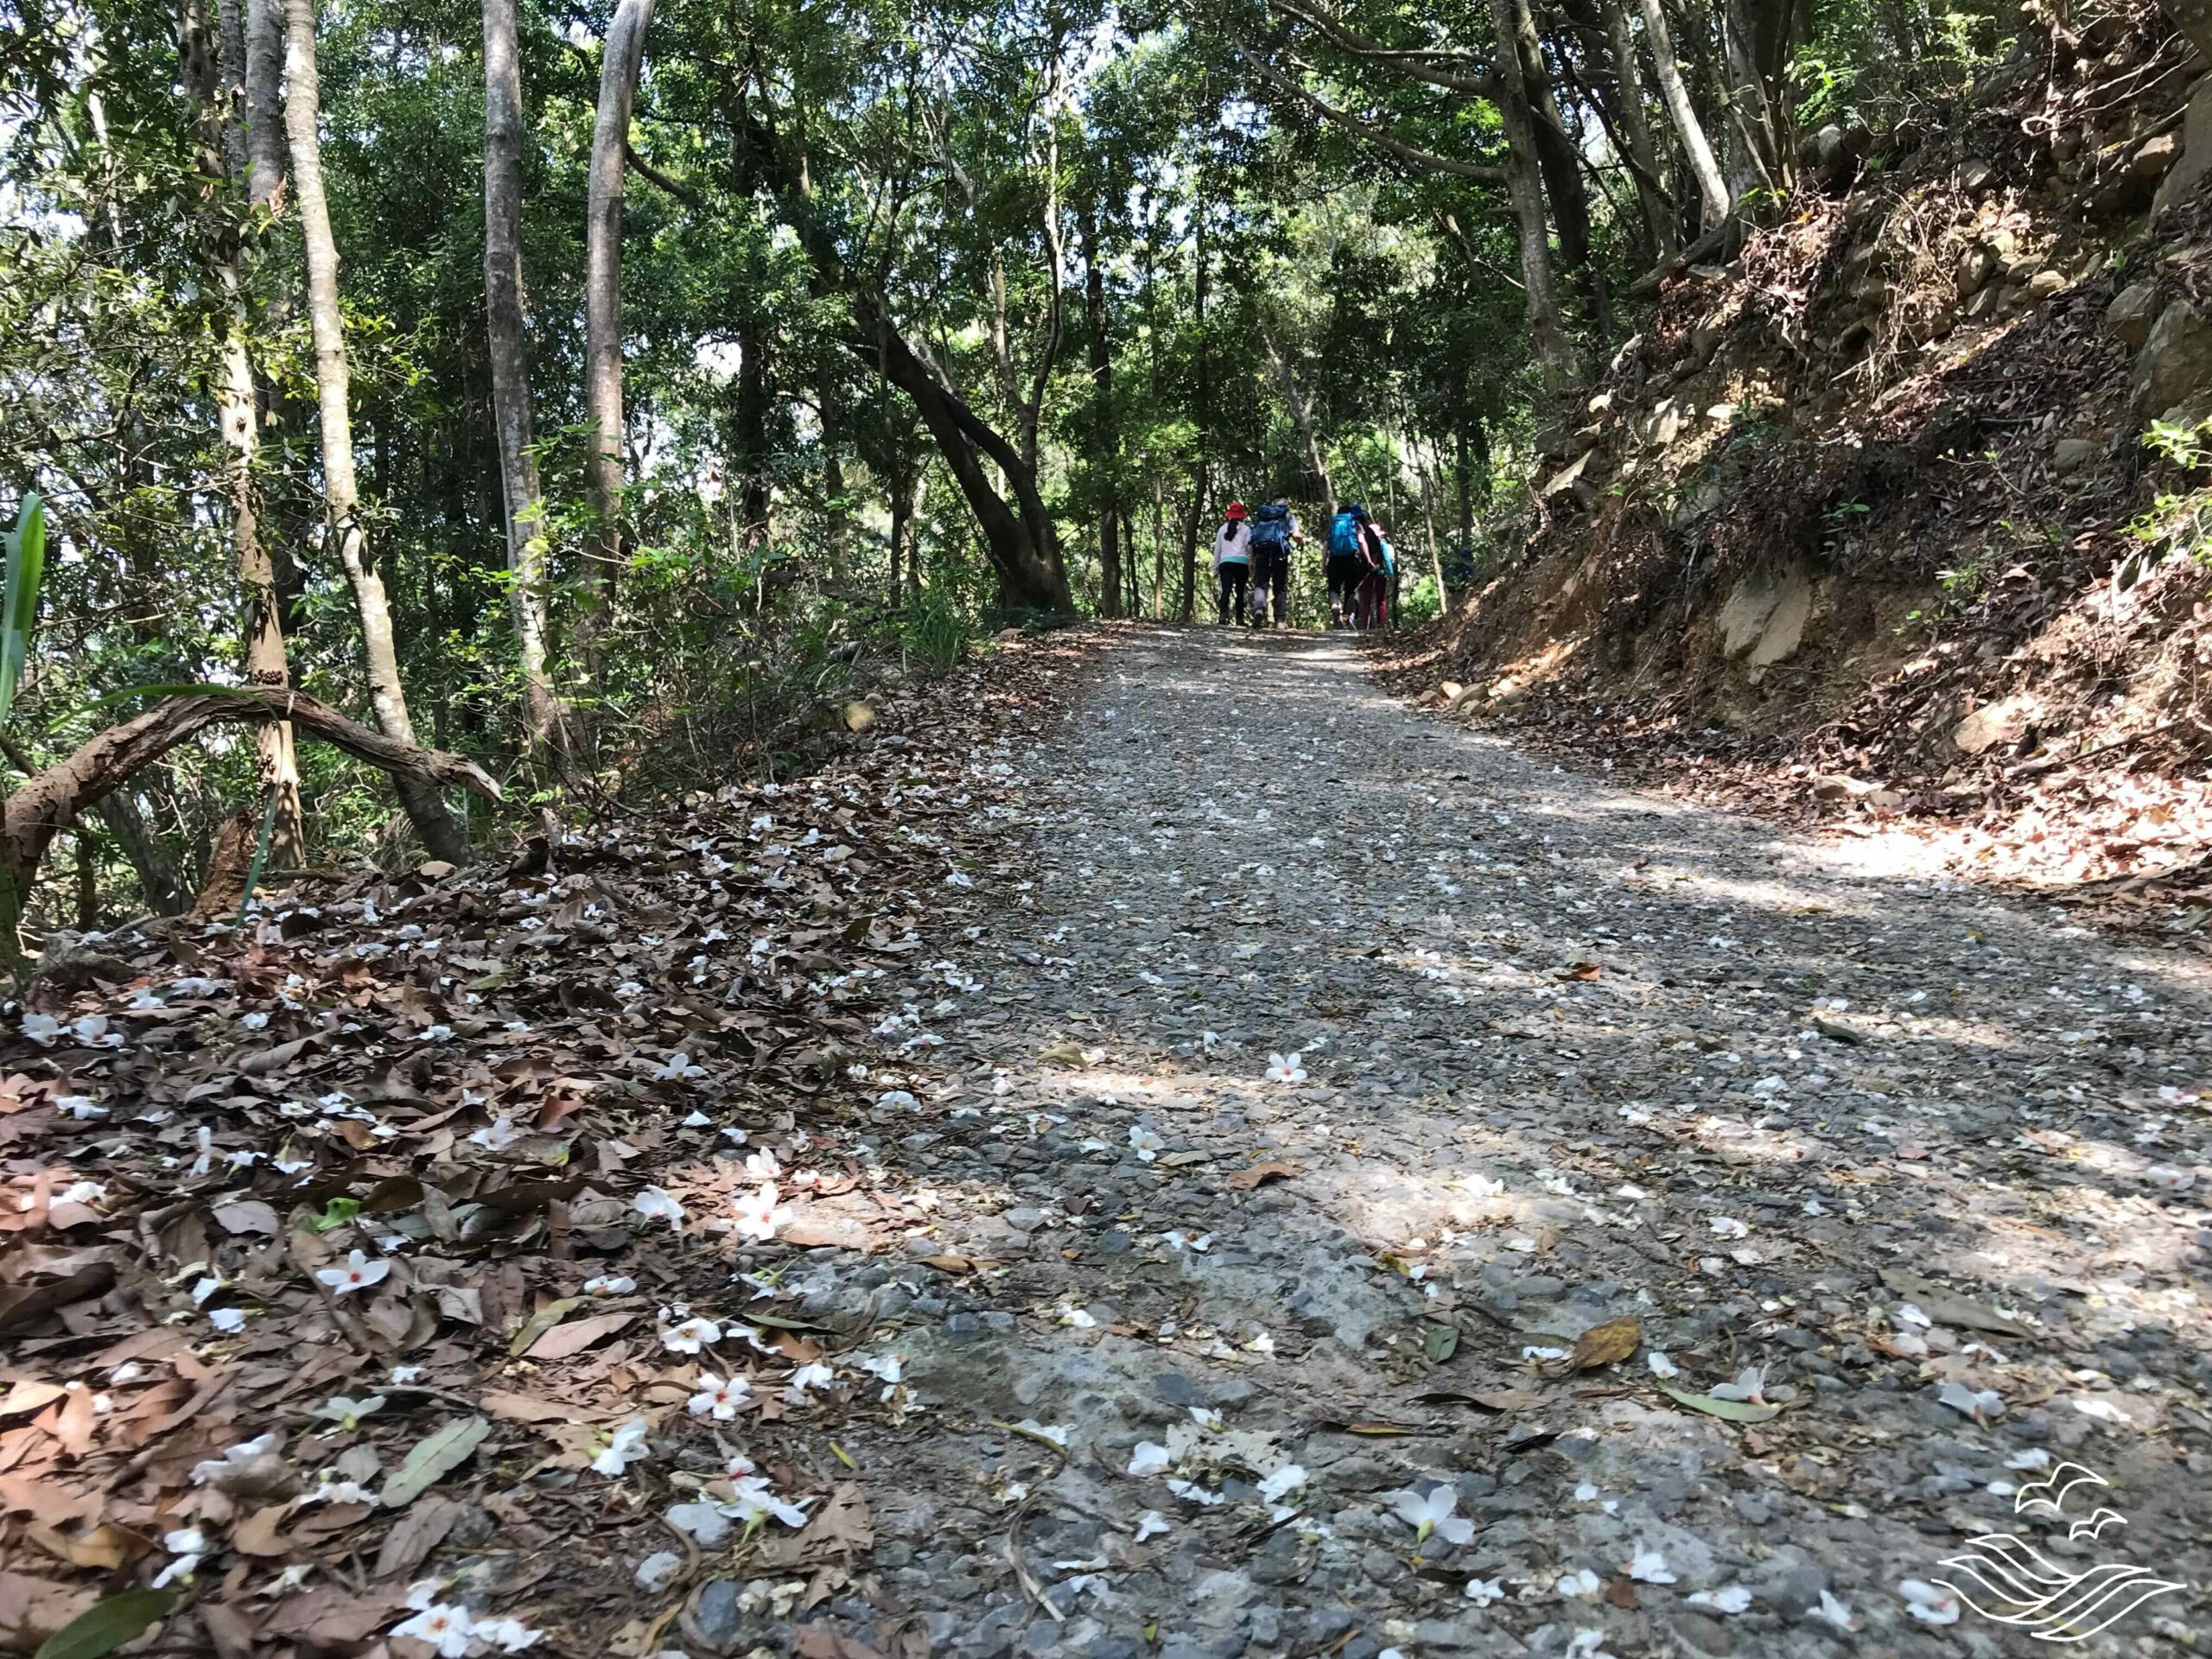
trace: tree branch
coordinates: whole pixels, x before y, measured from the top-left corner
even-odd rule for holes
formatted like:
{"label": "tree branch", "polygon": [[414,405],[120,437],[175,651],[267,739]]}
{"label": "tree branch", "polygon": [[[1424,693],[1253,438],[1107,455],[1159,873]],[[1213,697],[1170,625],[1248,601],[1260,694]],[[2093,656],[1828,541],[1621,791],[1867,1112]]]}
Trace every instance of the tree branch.
{"label": "tree branch", "polygon": [[625,151],[628,164],[642,176],[673,198],[695,210],[704,210],[704,198],[696,188],[654,166],[640,155],[635,147],[626,140]]}
{"label": "tree branch", "polygon": [[0,861],[20,893],[27,893],[40,861],[54,836],[139,772],[209,725],[232,721],[251,723],[285,721],[399,779],[431,788],[458,785],[490,801],[502,798],[499,785],[474,762],[456,754],[418,747],[359,724],[313,697],[287,688],[247,686],[230,690],[175,695],[131,719],[96,734],[67,759],[29,779],[0,808]]}
{"label": "tree branch", "polygon": [[1401,140],[1372,124],[1329,105],[1272,67],[1260,60],[1239,44],[1231,41],[1232,51],[1253,70],[1316,114],[1389,154],[1423,169],[1498,185],[1509,181],[1506,169],[1440,156]]}
{"label": "tree branch", "polygon": [[[1333,45],[1348,54],[1388,64],[1398,73],[1428,84],[1480,97],[1494,97],[1496,89],[1495,75],[1484,61],[1472,54],[1445,49],[1405,49],[1388,48],[1329,17],[1296,3],[1296,0],[1274,0],[1278,10],[1316,29]],[[1466,63],[1475,67],[1472,73],[1454,73],[1422,67],[1422,60]]]}

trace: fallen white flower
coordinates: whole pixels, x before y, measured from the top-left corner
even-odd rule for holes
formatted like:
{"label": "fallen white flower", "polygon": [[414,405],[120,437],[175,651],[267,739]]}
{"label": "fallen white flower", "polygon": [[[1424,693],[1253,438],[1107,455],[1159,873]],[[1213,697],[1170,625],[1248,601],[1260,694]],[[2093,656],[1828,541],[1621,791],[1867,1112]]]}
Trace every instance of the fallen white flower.
{"label": "fallen white flower", "polygon": [[738,1376],[723,1377],[702,1370],[697,1379],[697,1390],[689,1398],[688,1409],[692,1415],[711,1416],[715,1421],[731,1421],[751,1395],[750,1381]]}
{"label": "fallen white flower", "polygon": [[1734,1616],[1748,1611],[1753,1598],[1749,1589],[1740,1586],[1731,1586],[1718,1590],[1694,1592],[1686,1598],[1687,1604],[1725,1615]]}
{"label": "fallen white flower", "polygon": [[316,1279],[338,1296],[372,1287],[384,1281],[391,1274],[391,1265],[388,1260],[369,1261],[359,1249],[351,1250],[345,1265],[316,1270]]}
{"label": "fallen white flower", "polygon": [[633,1200],[633,1210],[639,1215],[648,1219],[664,1218],[669,1221],[672,1232],[680,1232],[685,1217],[685,1211],[680,1203],[664,1189],[657,1185],[649,1185],[639,1191]]}
{"label": "fallen white flower", "polygon": [[1161,1473],[1173,1465],[1173,1459],[1167,1446],[1147,1441],[1140,1441],[1134,1450],[1127,1471],[1131,1477],[1144,1478]]}
{"label": "fallen white flower", "polygon": [[1675,1583],[1677,1580],[1660,1552],[1648,1549],[1637,1552],[1626,1567],[1627,1576],[1637,1581],[1662,1585]]}
{"label": "fallen white flower", "polygon": [[594,1471],[613,1478],[620,1477],[630,1464],[643,1460],[650,1455],[647,1425],[642,1418],[629,1420],[614,1430],[608,1446],[599,1452],[589,1465]]}
{"label": "fallen white flower", "polygon": [[1899,1583],[1897,1590],[1905,1603],[1909,1616],[1923,1624],[1940,1626],[1956,1623],[1962,1614],[1959,1599],[1946,1590],[1924,1581],[1909,1579]]}
{"label": "fallen white flower", "polygon": [[1473,1522],[1456,1515],[1457,1491],[1448,1484],[1437,1484],[1426,1495],[1409,1488],[1381,1494],[1397,1516],[1416,1529],[1416,1541],[1424,1541],[1433,1532],[1454,1546],[1467,1544],[1473,1538]]}

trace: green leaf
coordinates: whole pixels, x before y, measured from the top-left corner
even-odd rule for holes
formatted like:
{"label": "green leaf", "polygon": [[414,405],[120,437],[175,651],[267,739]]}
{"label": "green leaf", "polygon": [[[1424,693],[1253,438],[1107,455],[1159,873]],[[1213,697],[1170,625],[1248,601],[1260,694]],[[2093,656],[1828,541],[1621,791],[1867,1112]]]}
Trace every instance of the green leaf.
{"label": "green leaf", "polygon": [[16,527],[5,538],[4,582],[0,582],[0,726],[5,725],[27,662],[29,641],[35,625],[45,556],[45,524],[43,502],[35,493],[23,498]]}
{"label": "green leaf", "polygon": [[1425,1325],[1424,1351],[1430,1362],[1441,1364],[1452,1358],[1458,1348],[1460,1332],[1454,1325],[1431,1322]]}
{"label": "green leaf", "polygon": [[1685,1407],[1727,1421],[1750,1424],[1766,1422],[1780,1414],[1782,1407],[1716,1398],[1711,1395],[1689,1393],[1662,1382],[1660,1386],[1666,1394]]}
{"label": "green leaf", "polygon": [[405,1506],[439,1479],[467,1459],[490,1433],[491,1424],[486,1418],[476,1417],[453,1421],[417,1444],[409,1452],[400,1469],[386,1481],[379,1497],[384,1507],[395,1509]]}
{"label": "green leaf", "polygon": [[175,1593],[166,1590],[142,1589],[124,1592],[99,1600],[36,1649],[34,1659],[99,1659],[130,1641],[168,1614],[175,1602]]}
{"label": "green leaf", "polygon": [[569,1298],[556,1300],[537,1313],[520,1328],[510,1345],[510,1357],[521,1355],[540,1338],[559,1323],[578,1303],[579,1299]]}
{"label": "green leaf", "polygon": [[350,1223],[361,1211],[361,1201],[349,1197],[336,1197],[328,1200],[321,1214],[309,1218],[308,1224],[317,1232],[327,1232]]}

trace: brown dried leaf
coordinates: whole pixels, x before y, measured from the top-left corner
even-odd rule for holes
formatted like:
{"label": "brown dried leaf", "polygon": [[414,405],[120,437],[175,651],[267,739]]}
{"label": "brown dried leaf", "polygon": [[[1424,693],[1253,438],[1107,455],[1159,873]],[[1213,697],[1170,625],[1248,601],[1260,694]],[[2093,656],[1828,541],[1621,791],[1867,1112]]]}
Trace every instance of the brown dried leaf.
{"label": "brown dried leaf", "polygon": [[527,1358],[547,1361],[568,1358],[624,1330],[639,1316],[632,1312],[607,1313],[556,1325],[546,1331],[526,1351]]}
{"label": "brown dried leaf", "polygon": [[1632,1357],[1642,1342],[1640,1324],[1634,1317],[1625,1317],[1590,1328],[1575,1341],[1568,1363],[1573,1370],[1585,1370],[1614,1363]]}
{"label": "brown dried leaf", "polygon": [[1225,1177],[1225,1185],[1235,1190],[1253,1190],[1272,1180],[1294,1179],[1303,1173],[1302,1166],[1292,1161],[1266,1160]]}

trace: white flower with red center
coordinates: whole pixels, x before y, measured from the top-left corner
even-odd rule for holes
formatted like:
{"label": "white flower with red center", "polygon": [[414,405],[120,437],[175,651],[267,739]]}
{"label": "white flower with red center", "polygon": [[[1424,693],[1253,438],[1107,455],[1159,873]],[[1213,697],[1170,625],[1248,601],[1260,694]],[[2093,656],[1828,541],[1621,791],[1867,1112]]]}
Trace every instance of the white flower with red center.
{"label": "white flower with red center", "polygon": [[702,1370],[697,1379],[697,1391],[691,1395],[688,1403],[690,1414],[711,1417],[716,1421],[727,1421],[734,1419],[740,1408],[748,1402],[751,1391],[749,1381],[740,1376],[723,1377]]}
{"label": "white flower with red center", "polygon": [[735,1227],[745,1238],[765,1242],[773,1239],[779,1227],[787,1217],[787,1212],[779,1208],[778,1189],[772,1182],[764,1182],[750,1194],[741,1194],[734,1200]]}
{"label": "white flower with red center", "polygon": [[469,1653],[474,1634],[474,1624],[465,1606],[433,1601],[425,1592],[435,1594],[435,1586],[417,1586],[409,1602],[415,1610],[413,1616],[391,1629],[391,1635],[412,1637],[429,1644],[442,1659],[461,1659]]}
{"label": "white flower with red center", "polygon": [[699,1316],[693,1316],[671,1327],[664,1327],[660,1333],[664,1346],[672,1352],[696,1355],[702,1351],[702,1348],[718,1344],[722,1338],[721,1328],[714,1321]]}
{"label": "white flower with red center", "polygon": [[345,1264],[317,1270],[315,1277],[336,1296],[370,1288],[386,1279],[392,1269],[390,1262],[383,1260],[370,1261],[359,1249],[351,1250]]}

